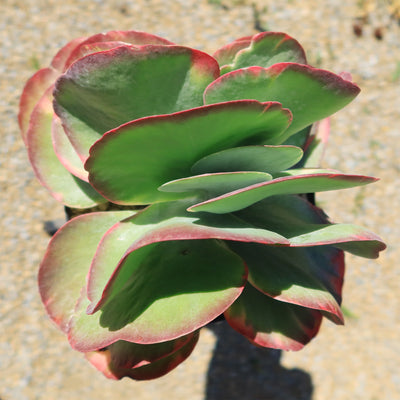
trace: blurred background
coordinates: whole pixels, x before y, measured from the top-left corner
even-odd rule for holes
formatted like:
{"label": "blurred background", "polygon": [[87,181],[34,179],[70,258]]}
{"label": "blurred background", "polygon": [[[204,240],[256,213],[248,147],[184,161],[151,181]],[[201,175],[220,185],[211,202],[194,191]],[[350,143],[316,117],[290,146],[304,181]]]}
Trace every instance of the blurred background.
{"label": "blurred background", "polygon": [[[400,1],[382,0],[258,0],[0,0],[0,189],[1,242],[0,263],[0,400],[134,399],[203,400],[231,399],[284,400],[400,400],[400,329],[399,284],[400,190],[399,172],[400,168]],[[119,382],[109,381],[85,361],[82,355],[71,350],[64,336],[54,327],[45,314],[39,298],[36,281],[37,269],[49,239],[43,228],[44,221],[64,219],[63,207],[50,197],[34,178],[17,126],[17,112],[19,97],[25,81],[39,68],[46,66],[59,48],[73,38],[105,31],[130,29],[148,31],[180,44],[197,48],[211,53],[229,41],[264,30],[283,31],[295,37],[305,48],[310,64],[336,72],[349,71],[362,90],[358,98],[333,118],[330,142],[324,166],[347,172],[371,175],[381,178],[380,182],[361,188],[317,195],[317,200],[334,221],[362,225],[379,234],[388,243],[388,250],[376,261],[348,256],[344,296],[346,326],[338,327],[325,320],[319,335],[303,350],[296,353],[284,353],[274,350],[256,348],[223,324],[203,329],[199,343],[191,357],[173,372],[156,381],[136,382],[125,379]]]}

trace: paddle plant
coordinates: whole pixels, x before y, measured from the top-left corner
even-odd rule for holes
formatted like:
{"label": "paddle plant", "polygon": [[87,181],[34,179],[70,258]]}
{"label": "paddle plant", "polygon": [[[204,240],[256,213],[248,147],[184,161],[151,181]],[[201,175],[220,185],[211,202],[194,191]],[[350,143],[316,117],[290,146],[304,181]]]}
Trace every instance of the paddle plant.
{"label": "paddle plant", "polygon": [[372,177],[347,174],[320,168],[320,159],[329,131],[328,117],[355,99],[360,89],[346,77],[308,66],[304,51],[297,41],[283,33],[268,32],[241,38],[221,48],[212,56],[144,32],[112,32],[74,40],[61,49],[48,68],[41,69],[28,81],[21,97],[19,123],[34,172],[53,197],[70,208],[85,209],[105,203],[110,211],[88,211],[68,221],[52,238],[39,270],[39,291],[49,316],[68,337],[69,343],[109,378],[153,379],[170,371],[190,355],[198,340],[200,328],[223,315],[230,326],[256,345],[287,350],[299,350],[317,334],[323,317],[342,325],[341,297],[344,269],[344,251],[374,259],[385,246],[376,235],[357,225],[332,223],[320,208],[311,203],[305,194],[360,186],[376,181]]}

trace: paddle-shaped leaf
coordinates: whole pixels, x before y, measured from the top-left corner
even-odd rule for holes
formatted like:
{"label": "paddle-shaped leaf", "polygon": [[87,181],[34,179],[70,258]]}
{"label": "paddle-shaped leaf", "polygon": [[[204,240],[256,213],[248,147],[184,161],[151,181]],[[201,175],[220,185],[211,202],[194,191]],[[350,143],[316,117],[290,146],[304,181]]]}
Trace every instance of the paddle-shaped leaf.
{"label": "paddle-shaped leaf", "polygon": [[[234,71],[220,77],[208,86],[204,94],[205,104],[210,104],[241,99],[254,99],[260,101],[278,101],[293,113],[293,121],[286,132],[284,140],[312,123],[331,115],[349,103],[356,97],[360,90],[356,85],[328,71],[294,63],[279,63],[267,68],[251,67]],[[270,144],[284,143],[282,142]]]}
{"label": "paddle-shaped leaf", "polygon": [[316,310],[309,309],[275,300],[263,294],[248,283],[245,288],[242,294],[230,308],[224,314],[227,321],[232,327],[252,342],[260,346],[275,348],[286,350],[299,350],[313,338],[317,333],[319,329],[322,317],[321,313]]}
{"label": "paddle-shaped leaf", "polygon": [[362,257],[371,258],[378,258],[379,252],[387,248],[378,236],[360,226],[349,224],[332,224],[322,210],[314,206],[304,199],[298,196],[274,196],[266,199],[236,213],[239,218],[257,227],[276,232],[288,239],[291,247],[322,246],[331,245]]}
{"label": "paddle-shaped leaf", "polygon": [[108,31],[110,32],[96,34],[89,37],[81,42],[71,53],[65,63],[66,67],[70,66],[76,60],[94,52],[106,50],[120,46],[121,44],[142,45],[173,45],[174,43],[155,35],[139,31]]}
{"label": "paddle-shaped leaf", "polygon": [[293,146],[266,146],[249,146],[232,148],[208,155],[196,162],[191,169],[193,173],[198,174],[212,173],[217,172],[250,171],[261,171],[269,173],[273,173],[287,169],[294,165],[302,158],[303,152],[300,148]]}
{"label": "paddle-shaped leaf", "polygon": [[282,108],[279,103],[260,103],[252,100],[232,102],[202,107],[169,115],[143,118],[126,124],[109,132],[93,145],[85,167],[89,172],[89,180],[96,189],[112,202],[119,204],[147,204],[159,201],[166,201],[181,198],[186,195],[162,192],[157,189],[163,184],[169,181],[190,176],[192,164],[211,153],[244,144],[264,144],[280,136],[290,122],[290,112]]}
{"label": "paddle-shaped leaf", "polygon": [[26,145],[27,139],[26,137],[32,112],[36,105],[43,95],[46,90],[52,85],[58,74],[53,68],[44,68],[35,73],[26,83],[20,99],[18,119],[22,137]]}
{"label": "paddle-shaped leaf", "polygon": [[108,51],[98,52],[82,58],[73,64],[57,82],[55,92],[55,111],[61,118],[72,143],[83,160],[87,157],[90,146],[107,131],[129,121],[151,115],[171,113],[203,105],[202,95],[206,86],[218,76],[219,70],[217,62],[207,54],[186,47],[149,45],[145,46],[121,46]]}
{"label": "paddle-shaped leaf", "polygon": [[99,309],[108,298],[111,285],[123,287],[131,272],[127,269],[120,271],[124,259],[131,253],[144,246],[158,242],[176,240],[214,239],[231,240],[269,244],[287,245],[289,241],[273,232],[255,227],[231,215],[223,215],[191,214],[185,210],[194,200],[177,202],[154,204],[136,215],[115,225],[103,238],[95,255],[88,278],[88,297],[92,302],[87,312],[91,313]]}
{"label": "paddle-shaped leaf", "polygon": [[289,62],[293,62],[302,64],[306,64],[306,57],[303,48],[296,40],[284,33],[276,32],[262,32],[251,37],[247,37],[236,41],[219,49],[214,55],[221,66],[221,75],[240,68],[244,68],[254,66],[258,66],[266,68],[276,63]]}
{"label": "paddle-shaped leaf", "polygon": [[343,282],[342,277],[344,270],[344,261],[343,252],[328,246],[307,248],[283,248],[254,244],[244,244],[232,241],[228,246],[244,260],[249,269],[249,281],[252,285],[265,294],[278,300],[310,308],[328,312],[336,323],[343,324],[343,317],[340,307],[342,286]]}
{"label": "paddle-shaped leaf", "polygon": [[69,335],[71,344],[75,349],[86,352],[104,347],[118,340],[125,340],[143,344],[157,343],[178,338],[194,331],[211,321],[226,310],[242,292],[247,274],[247,270],[241,258],[231,251],[223,244],[215,240],[186,240],[155,243],[138,249],[124,258],[119,273],[122,277],[130,276],[121,287],[116,276],[116,284],[110,287],[108,300],[95,315],[87,315],[84,308],[85,302],[78,308],[71,319]]}
{"label": "paddle-shaped leaf", "polygon": [[[52,238],[40,267],[39,274],[39,287],[42,300],[50,317],[65,333],[68,329],[68,322],[74,310],[76,303],[80,296],[91,261],[101,238],[106,231],[117,222],[132,215],[134,211],[116,211],[118,212],[97,213],[85,214],[75,218],[64,225]],[[83,237],[85,245],[81,246]]]}
{"label": "paddle-shaped leaf", "polygon": [[364,176],[335,173],[324,173],[315,173],[282,177],[263,183],[257,184],[202,202],[190,207],[188,211],[203,211],[215,213],[225,213],[239,210],[249,206],[265,198],[272,196],[286,194],[295,194],[326,191],[342,189],[365,185],[376,181],[375,178]]}
{"label": "paddle-shaped leaf", "polygon": [[65,133],[60,120],[54,113],[53,117],[51,131],[51,136],[54,150],[57,157],[63,166],[72,174],[82,180],[88,182],[88,172],[85,170],[82,162]]}
{"label": "paddle-shaped leaf", "polygon": [[198,192],[200,195],[205,192],[206,194],[219,195],[225,193],[254,184],[268,181],[272,179],[271,175],[266,173],[250,171],[252,172],[230,172],[207,174],[197,175],[168,182],[161,186],[160,186],[159,190],[165,192]]}
{"label": "paddle-shaped leaf", "polygon": [[46,187],[54,198],[59,201],[70,207],[81,208],[87,208],[106,201],[102,196],[98,193],[87,183],[74,176],[64,168],[54,152],[51,134],[53,114],[51,99],[52,99],[51,88],[49,88],[34,109],[32,113],[31,120],[27,134],[27,145],[29,158],[36,175],[44,187]]}
{"label": "paddle-shaped leaf", "polygon": [[[145,380],[154,379],[166,374],[186,359],[191,353],[197,343],[199,335],[199,330],[193,333],[172,341],[149,345],[141,345],[123,341],[119,341],[102,350],[86,353],[85,357],[108,378],[115,379],[120,379],[126,376],[138,380]],[[143,359],[142,364],[134,365],[139,359]],[[167,352],[171,347],[171,343],[175,349],[173,352]],[[163,357],[158,357],[162,352],[166,352]]]}

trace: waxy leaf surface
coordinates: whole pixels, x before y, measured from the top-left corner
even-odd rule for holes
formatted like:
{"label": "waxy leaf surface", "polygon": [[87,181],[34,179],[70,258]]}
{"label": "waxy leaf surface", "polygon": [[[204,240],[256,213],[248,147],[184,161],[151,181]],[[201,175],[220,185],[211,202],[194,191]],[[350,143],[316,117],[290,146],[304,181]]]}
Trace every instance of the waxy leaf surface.
{"label": "waxy leaf surface", "polygon": [[278,63],[289,62],[303,64],[307,63],[304,51],[300,44],[294,39],[284,33],[274,32],[263,32],[253,36],[249,47],[239,50],[234,59],[232,64],[226,66],[221,70],[221,74],[242,68],[245,68],[255,66],[266,68]]}
{"label": "waxy leaf surface", "polygon": [[73,50],[65,63],[66,67],[70,66],[76,60],[86,55],[99,51],[110,49],[124,44],[139,45],[173,45],[174,43],[155,35],[139,31],[108,31],[110,32],[96,34],[89,37],[84,40],[77,46]]}
{"label": "waxy leaf surface", "polygon": [[51,130],[51,135],[53,147],[58,159],[65,168],[68,171],[75,176],[84,181],[88,182],[88,172],[84,168],[83,164],[68,138],[62,126],[61,120],[55,115],[53,115]]}
{"label": "waxy leaf surface", "polygon": [[[63,331],[67,331],[69,319],[73,313],[77,301],[86,282],[85,279],[98,244],[104,233],[117,222],[132,215],[133,211],[119,211],[115,212],[85,214],[71,220],[58,230],[51,240],[39,270],[39,287],[42,300],[50,317]],[[84,237],[84,245],[81,244]]]}
{"label": "waxy leaf surface", "polygon": [[281,301],[327,312],[331,314],[331,319],[338,323],[343,325],[343,316],[340,308],[342,283],[342,275],[344,271],[344,261],[343,252],[331,247],[293,248],[284,248],[254,244],[246,244],[231,242],[228,246],[244,260],[249,269],[249,282],[260,291],[269,296]]}
{"label": "waxy leaf surface", "polygon": [[87,208],[106,201],[102,196],[93,189],[88,183],[77,178],[67,171],[61,163],[54,152],[51,134],[53,115],[51,99],[51,88],[49,88],[36,106],[32,114],[30,126],[27,135],[27,145],[29,158],[35,172],[42,185],[47,188],[55,199],[70,207],[81,208]]}
{"label": "waxy leaf surface", "polygon": [[288,244],[288,240],[273,232],[263,229],[259,229],[231,215],[213,215],[188,213],[186,209],[193,201],[188,200],[176,202],[155,204],[134,216],[115,225],[103,238],[95,255],[88,278],[88,297],[92,302],[88,310],[89,314],[98,310],[107,299],[110,294],[110,286],[122,288],[131,275],[130,269],[121,270],[121,264],[126,256],[140,248],[160,241],[212,239],[233,240],[248,242],[255,242],[267,244]]}
{"label": "waxy leaf surface", "polygon": [[350,224],[332,224],[322,210],[300,197],[290,196],[273,196],[236,213],[239,218],[257,227],[276,232],[288,239],[291,247],[322,246],[331,245],[362,257],[371,258],[378,258],[379,252],[387,248],[378,236],[362,227]]}
{"label": "waxy leaf surface", "polygon": [[[199,330],[193,333],[173,341],[149,345],[141,345],[129,342],[119,341],[109,346],[103,350],[86,353],[85,357],[108,378],[113,379],[120,379],[126,376],[136,380],[145,380],[154,379],[164,375],[173,369],[187,358],[191,353],[197,343],[199,335]],[[179,343],[179,347],[172,353],[168,353],[163,357],[153,360],[153,355],[161,350],[170,347],[170,343]],[[137,359],[138,355],[142,355],[145,360],[151,359],[152,361],[141,366],[131,367],[132,361]]]}
{"label": "waxy leaf surface", "polygon": [[[208,86],[204,94],[205,104],[209,104],[240,99],[254,99],[260,101],[278,101],[293,113],[293,120],[286,133],[285,139],[309,125],[334,113],[342,108],[355,98],[360,89],[352,83],[331,72],[304,65],[292,63],[279,63],[268,68],[252,67],[231,72],[220,77]],[[284,143],[282,142],[270,144]]]}
{"label": "waxy leaf surface", "polygon": [[148,45],[146,46],[121,46],[111,50],[91,54],[76,61],[57,82],[55,92],[55,111],[61,118],[72,143],[83,160],[87,157],[90,146],[106,132],[126,122],[150,115],[166,114],[203,105],[202,95],[205,87],[219,75],[219,67],[213,58],[202,52],[179,46],[164,46]]}
{"label": "waxy leaf surface", "polygon": [[290,62],[306,64],[306,57],[303,49],[297,41],[284,33],[278,32],[263,32],[250,37],[239,39],[223,47],[216,52],[214,56],[218,61],[221,66],[221,75],[234,70],[254,66],[258,66],[266,68],[274,64],[284,62]]}
{"label": "waxy leaf surface", "polygon": [[316,173],[282,177],[265,183],[257,184],[202,202],[190,207],[188,211],[203,211],[215,213],[224,213],[236,211],[249,206],[265,198],[272,196],[286,194],[296,194],[326,191],[342,189],[360,186],[376,181],[376,179],[370,177],[355,175],[349,175],[337,173],[324,173]]}
{"label": "waxy leaf surface", "polygon": [[272,176],[269,174],[261,172],[249,171],[251,172],[232,172],[208,174],[197,175],[168,182],[163,185],[159,188],[160,191],[171,192],[201,192],[199,193],[205,192],[213,195],[217,195],[229,192],[241,188],[254,184],[271,180]]}
{"label": "waxy leaf surface", "polygon": [[172,340],[195,331],[215,318],[226,310],[242,292],[247,274],[247,270],[241,259],[217,240],[183,240],[156,243],[138,249],[127,256],[123,261],[120,274],[124,275],[124,283],[121,287],[118,282],[111,288],[109,297],[98,313],[87,315],[84,309],[85,303],[76,309],[75,315],[71,319],[69,335],[71,346],[80,351],[90,351],[105,347],[119,339],[144,344],[149,344]]}
{"label": "waxy leaf surface", "polygon": [[161,192],[157,189],[166,182],[192,175],[191,167],[194,163],[208,154],[244,144],[264,144],[280,136],[290,121],[290,112],[281,108],[279,103],[260,103],[252,100],[232,102],[202,107],[169,115],[149,117],[130,122],[105,134],[90,150],[90,156],[85,165],[89,173],[89,179],[92,185],[109,200],[118,204],[145,204],[182,198],[182,194]]}
{"label": "waxy leaf surface", "polygon": [[289,168],[298,162],[302,157],[303,153],[300,148],[293,146],[266,146],[254,146],[236,147],[208,155],[196,162],[191,169],[193,173],[198,174],[235,171],[260,171],[272,173],[284,170]]}
{"label": "waxy leaf surface", "polygon": [[321,313],[318,311],[275,300],[255,289],[251,284],[247,284],[242,294],[230,308],[224,314],[226,319],[230,326],[242,334],[252,342],[260,346],[280,349],[285,350],[299,350],[313,338],[318,332],[322,317]]}
{"label": "waxy leaf surface", "polygon": [[58,72],[52,68],[43,68],[36,72],[26,83],[20,99],[18,119],[19,125],[24,142],[27,143],[27,137],[26,137],[32,112],[38,102],[49,87],[51,86],[58,75]]}

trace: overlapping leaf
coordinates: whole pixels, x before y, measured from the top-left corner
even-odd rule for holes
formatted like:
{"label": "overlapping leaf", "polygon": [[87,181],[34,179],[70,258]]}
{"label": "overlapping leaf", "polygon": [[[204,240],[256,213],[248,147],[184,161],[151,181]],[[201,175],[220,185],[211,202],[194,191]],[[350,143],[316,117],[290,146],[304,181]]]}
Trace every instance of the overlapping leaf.
{"label": "overlapping leaf", "polygon": [[124,259],[119,273],[125,277],[122,287],[118,281],[110,288],[108,299],[98,312],[92,315],[86,314],[87,300],[83,299],[71,319],[69,337],[71,345],[77,350],[86,352],[105,347],[119,340],[124,340],[142,344],[149,344],[172,340],[195,331],[215,318],[229,307],[242,292],[247,274],[246,268],[241,258],[216,240],[182,240],[156,243],[135,250]]}
{"label": "overlapping leaf", "polygon": [[[55,235],[50,242],[39,271],[39,287],[42,300],[50,317],[65,333],[68,329],[68,322],[73,313],[77,301],[85,284],[85,279],[98,244],[103,234],[117,222],[132,215],[134,211],[116,211],[118,212],[96,213],[86,214],[75,218],[63,226]],[[85,245],[81,246],[84,237]]]}
{"label": "overlapping leaf", "polygon": [[202,202],[189,207],[188,211],[202,211],[214,213],[225,213],[239,210],[249,206],[261,200],[271,196],[287,194],[295,194],[343,189],[364,185],[376,181],[376,178],[356,175],[342,174],[335,172],[316,171],[308,174],[302,170],[300,175],[296,170],[296,175],[291,176],[290,172],[284,173],[290,176],[280,177],[264,183],[260,183],[219,196]]}
{"label": "overlapping leaf", "polygon": [[258,66],[266,68],[277,63],[290,62],[306,64],[306,57],[304,51],[299,43],[293,38],[284,33],[276,32],[262,32],[250,37],[245,37],[223,47],[213,54],[216,59],[217,59],[221,66],[221,75],[240,68],[245,68],[253,66]]}
{"label": "overlapping leaf", "polygon": [[78,154],[84,159],[87,157],[90,146],[106,132],[126,122],[150,115],[165,114],[200,106],[204,103],[202,97],[205,87],[219,75],[218,63],[210,56],[194,49],[177,46],[166,46],[148,45],[146,46],[121,46],[111,50],[91,54],[75,62],[57,82],[55,92],[55,111],[62,118],[65,129]]}
{"label": "overlapping leaf", "polygon": [[299,350],[313,338],[318,332],[322,317],[321,312],[291,304],[284,303],[273,299],[263,294],[248,283],[245,288],[242,294],[230,308],[224,314],[227,321],[233,328],[257,345],[285,350]]}
{"label": "overlapping leaf", "polygon": [[302,158],[303,152],[300,148],[293,146],[271,146],[266,145],[262,146],[254,146],[236,147],[232,148],[208,155],[196,162],[191,169],[193,173],[200,174],[222,172],[247,171],[260,171],[270,173],[286,170],[298,162]]}
{"label": "overlapping leaf", "polygon": [[[285,139],[309,125],[330,115],[341,109],[356,97],[360,89],[354,84],[329,71],[313,68],[309,66],[293,63],[277,63],[268,68],[251,67],[234,71],[220,77],[208,86],[204,94],[205,104],[209,104],[240,99],[254,99],[260,101],[278,101],[293,113],[293,121],[286,133]],[[282,142],[269,144],[278,144]]]}
{"label": "overlapping leaf", "polygon": [[[145,380],[154,379],[166,374],[186,359],[190,354],[198,341],[199,333],[197,330],[196,332],[170,342],[164,342],[159,344],[147,345],[141,345],[129,342],[119,341],[99,351],[91,352],[85,354],[87,359],[108,378],[113,379],[120,379],[126,376],[138,380]],[[142,365],[132,365],[142,357]],[[171,344],[175,347],[174,351],[170,353]],[[164,357],[159,357],[160,351],[165,353]]]}
{"label": "overlapping leaf", "polygon": [[90,313],[99,309],[109,296],[110,286],[114,285],[114,291],[118,291],[117,286],[122,288],[131,275],[130,269],[121,269],[121,264],[128,255],[145,246],[163,241],[182,240],[216,239],[235,240],[246,242],[255,242],[267,244],[278,244],[287,245],[288,241],[280,235],[265,229],[260,229],[231,215],[211,216],[204,214],[190,214],[185,210],[192,201],[185,201],[155,204],[133,217],[117,224],[104,236],[95,255],[88,278],[88,296],[92,303],[88,309]]}
{"label": "overlapping leaf", "polygon": [[54,198],[68,206],[78,208],[86,208],[107,201],[98,193],[86,182],[77,178],[67,171],[56,156],[52,143],[51,136],[53,113],[51,101],[51,87],[36,105],[33,111],[27,135],[27,146],[30,161],[38,178],[44,187],[48,189]]}
{"label": "overlapping leaf", "polygon": [[260,103],[252,100],[225,103],[201,107],[169,115],[144,118],[128,123],[105,134],[90,150],[90,156],[84,167],[89,171],[89,181],[100,193],[111,201],[120,204],[145,204],[182,198],[182,194],[161,192],[157,189],[163,184],[172,180],[191,176],[191,166],[197,161],[210,153],[246,144],[264,144],[280,136],[290,122],[290,112],[282,108],[279,103]]}

